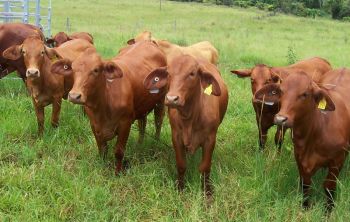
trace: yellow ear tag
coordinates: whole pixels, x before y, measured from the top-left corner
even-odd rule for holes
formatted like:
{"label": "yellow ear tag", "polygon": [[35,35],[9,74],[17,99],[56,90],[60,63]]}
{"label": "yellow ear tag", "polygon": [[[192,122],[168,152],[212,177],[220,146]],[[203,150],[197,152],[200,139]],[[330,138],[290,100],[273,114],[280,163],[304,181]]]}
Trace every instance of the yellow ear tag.
{"label": "yellow ear tag", "polygon": [[318,107],[319,109],[324,110],[326,109],[327,102],[326,102],[325,98],[321,98],[323,99],[319,102]]}
{"label": "yellow ear tag", "polygon": [[55,57],[51,59],[51,62],[54,63],[57,61],[58,61],[58,60],[57,56],[53,56]]}
{"label": "yellow ear tag", "polygon": [[205,94],[210,95],[211,95],[213,90],[212,89],[212,84],[210,84],[204,91]]}

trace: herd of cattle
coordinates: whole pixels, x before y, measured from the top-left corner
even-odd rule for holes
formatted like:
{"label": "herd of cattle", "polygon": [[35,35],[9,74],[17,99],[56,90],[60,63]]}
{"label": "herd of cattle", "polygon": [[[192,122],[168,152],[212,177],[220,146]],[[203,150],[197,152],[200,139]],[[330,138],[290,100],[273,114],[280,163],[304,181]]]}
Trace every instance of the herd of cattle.
{"label": "herd of cattle", "polygon": [[[177,186],[181,191],[184,187],[184,176],[186,169],[186,152],[194,153],[200,146],[203,150],[202,158],[199,168],[203,179],[202,183],[204,191],[208,196],[212,195],[212,186],[209,178],[213,151],[215,146],[217,130],[223,120],[228,104],[228,90],[217,66],[218,52],[210,42],[205,41],[186,47],[182,47],[163,40],[156,40],[148,30],[141,33],[126,44],[113,59],[107,60],[100,56],[93,44],[93,37],[88,33],[81,32],[70,35],[60,32],[51,39],[45,39],[41,31],[34,26],[14,23],[0,25],[0,78],[16,70],[23,80],[32,98],[37,118],[39,136],[44,132],[44,107],[53,104],[51,123],[54,128],[58,126],[62,97],[73,103],[82,105],[90,121],[100,155],[105,158],[107,153],[107,142],[117,136],[117,142],[114,150],[116,161],[115,173],[119,174],[123,169],[123,158],[131,126],[136,119],[138,122],[139,134],[139,142],[142,143],[145,133],[147,114],[153,110],[155,118],[156,137],[159,138],[165,110],[164,105],[168,106],[168,113],[172,134],[172,141],[175,152],[178,175]],[[252,102],[256,114],[260,148],[264,148],[269,128],[275,124],[278,126],[274,140],[280,151],[286,129],[291,128],[295,157],[299,172],[301,185],[304,197],[303,206],[307,208],[309,204],[311,178],[320,167],[328,167],[328,175],[323,183],[327,198],[326,209],[330,211],[334,206],[334,199],[337,178],[346,158],[349,149],[350,133],[350,100],[346,99],[350,92],[350,69],[333,69],[326,59],[315,57],[284,67],[271,67],[264,65],[257,65],[251,69],[231,71],[238,76],[251,79],[253,97]]]}

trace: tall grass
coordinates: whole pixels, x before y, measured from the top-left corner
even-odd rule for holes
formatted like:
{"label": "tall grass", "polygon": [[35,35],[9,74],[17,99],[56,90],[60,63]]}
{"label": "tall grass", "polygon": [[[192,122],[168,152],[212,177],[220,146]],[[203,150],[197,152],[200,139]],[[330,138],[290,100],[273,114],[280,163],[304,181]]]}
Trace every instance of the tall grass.
{"label": "tall grass", "polygon": [[[127,41],[140,31],[151,30],[157,38],[184,44],[189,44],[209,39],[220,51],[220,70],[230,90],[229,108],[218,133],[218,140],[213,159],[212,178],[215,188],[214,201],[211,207],[206,206],[200,186],[198,167],[201,156],[200,152],[188,157],[188,170],[186,174],[186,190],[180,194],[175,190],[174,181],[176,177],[175,161],[171,143],[171,136],[168,120],[164,125],[160,142],[153,140],[153,117],[149,116],[148,135],[143,145],[137,145],[138,130],[134,126],[127,145],[126,156],[131,166],[123,175],[116,177],[113,173],[113,156],[111,150],[106,162],[100,159],[88,119],[83,116],[79,107],[64,101],[59,129],[52,129],[49,123],[51,108],[47,111],[44,137],[38,139],[36,119],[31,102],[21,81],[6,79],[0,80],[0,221],[178,221],[324,221],[323,206],[325,198],[321,185],[326,173],[322,171],[314,177],[312,208],[304,212],[300,207],[301,196],[298,185],[298,174],[292,151],[292,145],[288,135],[281,154],[277,154],[272,138],[275,129],[271,129],[265,153],[258,152],[258,134],[251,102],[250,82],[230,75],[230,69],[250,67],[257,63],[264,63],[275,66],[289,64],[290,60],[316,56],[327,58],[336,68],[350,64],[349,24],[322,19],[313,20],[282,15],[270,16],[261,11],[201,5],[193,3],[186,4],[164,1],[160,12],[158,0],[117,0],[61,0],[53,2],[53,27],[55,32],[64,31],[67,17],[71,20],[72,31],[87,31],[93,34],[98,51],[106,58],[112,57]],[[350,221],[350,186],[349,163],[347,162],[340,176],[336,206],[329,221]],[[113,149],[115,140],[109,146]]]}

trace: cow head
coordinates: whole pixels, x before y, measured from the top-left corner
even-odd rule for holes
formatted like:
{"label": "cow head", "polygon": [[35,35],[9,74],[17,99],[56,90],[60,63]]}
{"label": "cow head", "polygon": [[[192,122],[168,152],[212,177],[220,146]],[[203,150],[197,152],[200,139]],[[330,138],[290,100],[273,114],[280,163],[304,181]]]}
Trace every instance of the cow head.
{"label": "cow head", "polygon": [[270,84],[255,93],[255,99],[271,102],[280,101],[280,105],[281,105],[279,113],[275,117],[275,124],[288,127],[293,127],[294,123],[303,121],[305,118],[309,118],[315,110],[320,109],[323,111],[334,111],[336,107],[326,91],[315,84],[309,76],[303,72],[298,72],[290,75],[280,84]]}
{"label": "cow head", "polygon": [[57,53],[55,49],[48,48],[40,38],[36,37],[29,37],[25,39],[22,45],[15,45],[10,47],[3,52],[4,58],[11,60],[17,60],[23,58],[24,63],[26,67],[26,76],[29,78],[36,78],[40,77],[40,71],[46,59],[52,59],[61,58],[61,56]]}
{"label": "cow head", "polygon": [[155,42],[155,40],[152,36],[152,33],[149,31],[144,31],[140,33],[136,36],[136,37],[127,41],[128,46],[129,45],[132,45],[138,42],[143,41],[151,41]]}
{"label": "cow head", "polygon": [[56,74],[63,75],[73,75],[74,79],[73,87],[69,93],[68,99],[73,103],[80,104],[85,104],[89,98],[93,98],[96,94],[97,90],[108,82],[112,82],[116,78],[120,78],[124,75],[121,69],[118,65],[111,61],[103,61],[94,48],[89,48],[82,53],[76,60],[72,61],[65,59],[56,62],[51,68],[51,72]]}
{"label": "cow head", "polygon": [[186,104],[190,102],[194,98],[196,93],[202,93],[203,90],[201,88],[205,89],[210,86],[211,90],[211,95],[220,96],[221,92],[219,84],[212,74],[208,72],[202,67],[198,63],[193,57],[189,56],[181,56],[176,58],[170,63],[168,67],[164,67],[153,70],[145,79],[144,82],[144,87],[154,93],[159,91],[162,88],[168,86],[168,92],[165,100],[165,104],[172,107],[182,107]]}
{"label": "cow head", "polygon": [[46,42],[49,45],[51,45],[55,47],[58,47],[64,43],[70,40],[73,40],[64,32],[60,32],[58,33],[52,38],[47,39]]}
{"label": "cow head", "polygon": [[232,70],[231,72],[241,78],[248,78],[248,76],[251,80],[251,86],[253,95],[259,90],[266,85],[271,83],[275,83],[279,82],[280,78],[280,76],[274,69],[274,68],[267,67],[266,65],[256,65],[255,67],[251,69],[237,70]]}

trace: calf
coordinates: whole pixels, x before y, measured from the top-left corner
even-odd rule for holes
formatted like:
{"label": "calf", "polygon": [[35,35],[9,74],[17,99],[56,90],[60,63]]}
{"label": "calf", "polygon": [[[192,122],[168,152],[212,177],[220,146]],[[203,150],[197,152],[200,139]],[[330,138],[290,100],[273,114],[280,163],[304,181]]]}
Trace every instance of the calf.
{"label": "calf", "polygon": [[279,112],[275,117],[275,123],[282,127],[290,127],[293,132],[294,153],[298,168],[304,197],[303,206],[308,208],[311,182],[311,177],[322,167],[328,168],[328,174],[324,183],[324,187],[327,197],[327,208],[329,212],[334,206],[334,197],[336,189],[336,181],[343,165],[349,150],[350,134],[350,102],[348,99],[350,92],[350,70],[346,69],[341,69],[328,72],[319,82],[320,86],[314,83],[310,77],[305,72],[299,72],[289,76],[283,81],[281,85],[275,84],[271,84],[266,86],[260,90],[255,95],[257,99],[272,102],[280,101],[281,107]]}
{"label": "calf", "polygon": [[76,39],[83,39],[93,44],[93,37],[90,33],[84,32],[79,32],[73,33],[70,35],[69,35],[64,32],[58,32],[53,38],[49,39],[46,40],[46,43],[53,46],[58,47],[64,43],[71,40]]}
{"label": "calf", "polygon": [[35,36],[43,40],[44,40],[44,36],[40,29],[32,25],[27,24],[13,23],[6,24],[0,24],[0,43],[1,41],[0,48],[0,79],[4,77],[13,71],[17,71],[19,75],[24,82],[26,79],[26,69],[24,64],[23,59],[9,60],[3,56],[3,52],[8,48],[14,45],[20,45],[27,37],[31,36]]}
{"label": "calf", "polygon": [[181,55],[190,55],[198,59],[203,59],[215,65],[218,63],[218,59],[219,57],[217,49],[208,41],[204,41],[188,46],[180,46],[169,42],[165,40],[158,40],[152,37],[152,33],[148,31],[144,31],[136,36],[134,39],[130,39],[128,42],[129,45],[139,41],[154,41],[165,54],[166,54],[168,63],[169,63],[175,58]]}
{"label": "calf", "polygon": [[203,60],[197,60],[187,54],[176,58],[166,67],[156,69],[149,74],[144,82],[145,87],[152,92],[168,88],[165,103],[169,108],[168,111],[172,133],[172,140],[175,151],[178,176],[178,187],[181,191],[184,187],[184,176],[186,168],[186,159],[185,155],[187,151],[193,154],[199,146],[203,148],[203,154],[201,163],[199,169],[203,177],[203,187],[206,194],[211,196],[212,192],[209,176],[210,174],[212,154],[215,146],[218,127],[222,121],[227,108],[228,100],[228,94],[226,86],[217,68],[213,65]]}
{"label": "calf", "polygon": [[67,94],[72,86],[72,79],[61,76],[52,75],[51,70],[52,61],[63,56],[72,58],[78,52],[93,45],[84,40],[77,40],[69,45],[70,47],[51,49],[45,46],[43,40],[36,37],[29,37],[20,45],[15,45],[10,47],[4,51],[3,56],[10,60],[16,60],[23,58],[26,69],[26,75],[27,79],[26,84],[28,89],[31,94],[38,122],[38,131],[39,135],[42,135],[44,127],[44,108],[51,103],[53,107],[51,123],[53,127],[57,127],[59,122],[59,116],[62,98],[67,96]]}
{"label": "calf", "polygon": [[[287,77],[291,73],[297,70],[301,70],[305,72],[310,76],[317,82],[321,78],[323,74],[331,70],[331,66],[328,61],[322,58],[315,57],[309,59],[303,60],[289,66],[283,67],[269,67],[265,65],[256,65],[254,68],[245,70],[236,70],[230,71],[240,77],[244,78],[249,77],[251,78],[251,87],[253,96],[259,90],[266,85],[272,83],[277,83]],[[259,132],[259,146],[262,151],[265,146],[267,138],[268,130],[273,126],[275,113],[276,115],[279,110],[279,103],[266,103],[264,104],[260,101],[252,99],[252,103],[255,111],[257,124]],[[279,151],[280,151],[282,145],[285,132],[287,128],[282,128],[278,126],[275,136],[275,143]]]}
{"label": "calf", "polygon": [[67,59],[59,61],[52,66],[52,72],[64,75],[74,75],[74,84],[72,89],[69,94],[69,99],[72,103],[84,105],[85,109],[90,121],[100,154],[105,158],[107,153],[107,142],[118,135],[115,151],[116,164],[115,173],[119,174],[122,169],[122,163],[131,125],[135,120],[139,120],[140,138],[141,143],[145,132],[147,114],[154,109],[156,128],[156,136],[159,138],[163,116],[164,100],[165,91],[161,91],[156,94],[150,94],[143,86],[143,80],[146,76],[152,70],[166,65],[166,59],[164,55],[153,42],[143,41],[124,49],[123,52],[111,60],[103,60],[93,48],[87,50],[73,62]]}

